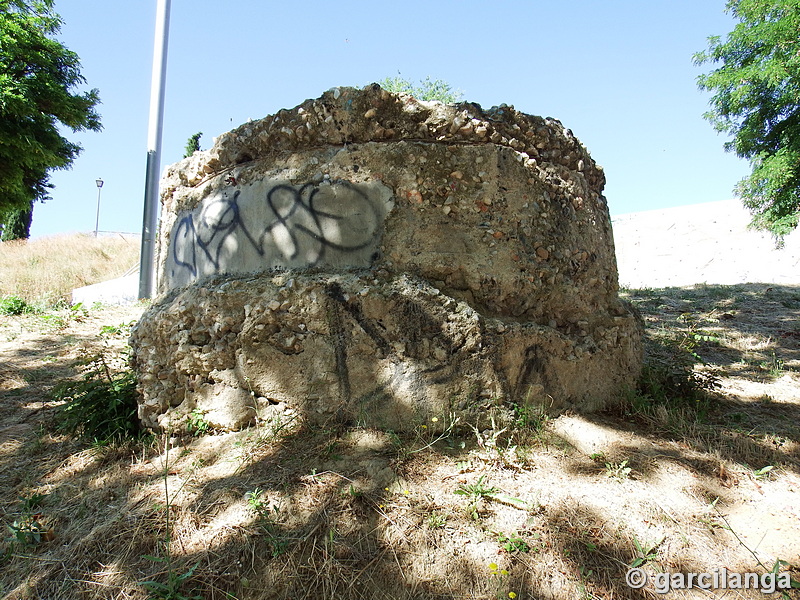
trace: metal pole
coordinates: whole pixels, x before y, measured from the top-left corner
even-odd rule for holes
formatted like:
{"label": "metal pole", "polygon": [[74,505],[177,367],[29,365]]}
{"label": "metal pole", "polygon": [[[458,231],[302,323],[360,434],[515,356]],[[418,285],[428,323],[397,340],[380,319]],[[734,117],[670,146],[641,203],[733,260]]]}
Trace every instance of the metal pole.
{"label": "metal pole", "polygon": [[158,224],[160,157],[163,121],[170,4],[172,0],[157,0],[155,37],[150,107],[144,207],[140,264],[139,299],[151,298],[154,290],[154,268],[155,240]]}
{"label": "metal pole", "polygon": [[100,201],[101,191],[103,184],[103,180],[98,178],[96,181],[96,183],[98,190],[97,206],[96,217],[96,225],[94,235],[97,239],[99,230],[99,221]]}

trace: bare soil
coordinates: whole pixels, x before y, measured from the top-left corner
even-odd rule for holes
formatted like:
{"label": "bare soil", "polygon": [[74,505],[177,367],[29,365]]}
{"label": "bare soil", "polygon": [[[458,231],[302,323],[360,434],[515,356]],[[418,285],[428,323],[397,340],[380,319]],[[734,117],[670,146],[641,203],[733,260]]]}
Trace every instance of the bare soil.
{"label": "bare soil", "polygon": [[[364,429],[314,428],[274,413],[249,430],[181,438],[162,436],[121,446],[96,446],[55,433],[51,423],[58,408],[50,393],[56,384],[79,377],[81,359],[99,351],[117,352],[126,344],[124,335],[99,331],[138,319],[142,306],[0,318],[0,516],[9,539],[0,543],[0,597],[8,599],[283,598],[589,599],[656,598],[658,573],[767,572],[775,567],[800,577],[800,287],[748,284],[626,291],[645,321],[651,352],[683,348],[697,355],[696,373],[719,383],[708,402],[651,405],[633,393],[624,408],[607,414],[546,416],[531,407],[519,409],[517,429],[476,431],[444,414],[416,426],[414,436]],[[763,598],[757,589],[695,589],[673,589],[666,598]],[[633,565],[652,578],[642,589],[629,588],[624,577]]]}

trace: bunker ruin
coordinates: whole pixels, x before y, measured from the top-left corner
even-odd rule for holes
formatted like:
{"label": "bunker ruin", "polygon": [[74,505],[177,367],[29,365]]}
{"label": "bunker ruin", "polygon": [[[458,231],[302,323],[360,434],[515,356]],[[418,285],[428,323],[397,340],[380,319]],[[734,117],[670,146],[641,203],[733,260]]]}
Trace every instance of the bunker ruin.
{"label": "bunker ruin", "polygon": [[597,411],[616,401],[623,390],[635,386],[642,360],[641,324],[619,296],[613,238],[604,192],[605,175],[573,134],[556,120],[527,115],[505,105],[485,110],[473,103],[446,105],[393,94],[373,84],[362,89],[335,88],[292,109],[241,126],[216,138],[213,147],[169,167],[161,184],[162,211],[157,262],[159,296],[137,324],[131,340],[142,398],[139,414],[146,426],[161,429],[199,409],[216,428],[237,429],[273,414],[300,414],[315,422],[342,422],[400,430],[438,416],[458,414],[474,420],[528,403],[550,411]]}

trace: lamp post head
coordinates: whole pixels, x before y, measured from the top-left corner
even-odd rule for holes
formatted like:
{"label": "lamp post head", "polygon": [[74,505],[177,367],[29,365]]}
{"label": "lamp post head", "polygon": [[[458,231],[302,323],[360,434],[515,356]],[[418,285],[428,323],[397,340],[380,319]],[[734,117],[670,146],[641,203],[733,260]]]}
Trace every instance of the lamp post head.
{"label": "lamp post head", "polygon": [[102,179],[98,178],[96,181],[96,184],[98,188],[102,188],[103,184],[104,183]]}

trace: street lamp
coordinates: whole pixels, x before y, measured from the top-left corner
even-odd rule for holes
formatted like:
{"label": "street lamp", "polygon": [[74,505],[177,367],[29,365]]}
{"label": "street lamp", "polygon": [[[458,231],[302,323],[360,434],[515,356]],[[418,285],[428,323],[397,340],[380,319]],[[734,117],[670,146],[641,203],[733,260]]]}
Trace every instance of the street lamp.
{"label": "street lamp", "polygon": [[98,178],[96,181],[96,183],[98,190],[97,210],[96,217],[95,237],[98,237],[99,224],[99,220],[100,200],[101,189],[104,183],[102,179]]}

